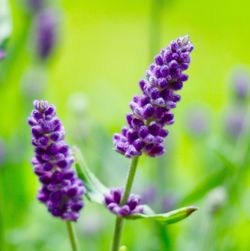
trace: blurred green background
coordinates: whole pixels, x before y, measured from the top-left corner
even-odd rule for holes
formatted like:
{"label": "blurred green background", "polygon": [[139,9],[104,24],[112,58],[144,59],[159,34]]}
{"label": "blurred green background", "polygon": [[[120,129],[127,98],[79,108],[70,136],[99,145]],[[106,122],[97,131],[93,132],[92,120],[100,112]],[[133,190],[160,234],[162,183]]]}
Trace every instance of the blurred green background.
{"label": "blurred green background", "polygon": [[[172,40],[188,33],[196,49],[192,52],[192,63],[189,71],[189,79],[181,91],[182,99],[175,111],[176,123],[169,128],[170,134],[166,141],[167,152],[165,156],[156,159],[143,157],[140,162],[134,189],[158,212],[192,204],[200,209],[185,221],[167,227],[148,221],[127,221],[122,242],[132,251],[147,251],[172,250],[177,251],[250,250],[249,236],[250,232],[249,141],[249,129],[248,95],[245,101],[235,99],[233,84],[243,77],[249,85],[250,52],[249,48],[250,32],[249,0],[231,1],[166,0],[88,1],[47,1],[44,7],[56,9],[58,16],[58,39],[52,54],[47,61],[38,60],[35,50],[36,33],[35,28],[37,13],[29,8],[29,0],[9,0],[12,23],[12,33],[6,48],[6,57],[0,63],[0,160],[0,251],[34,251],[70,250],[64,223],[48,214],[45,207],[36,201],[36,195],[39,185],[37,178],[33,173],[31,164],[32,152],[30,129],[25,122],[32,109],[32,99],[37,98],[45,99],[56,105],[58,114],[64,123],[67,134],[67,143],[80,147],[91,169],[109,186],[123,186],[129,161],[112,150],[112,134],[119,131],[124,124],[129,102],[134,94],[139,93],[138,80],[144,77],[145,71],[155,55]],[[77,232],[82,250],[109,250],[113,230],[114,218],[107,210],[87,202],[77,226]],[[232,122],[226,119],[228,115],[238,115],[243,126],[236,136],[227,128]]]}

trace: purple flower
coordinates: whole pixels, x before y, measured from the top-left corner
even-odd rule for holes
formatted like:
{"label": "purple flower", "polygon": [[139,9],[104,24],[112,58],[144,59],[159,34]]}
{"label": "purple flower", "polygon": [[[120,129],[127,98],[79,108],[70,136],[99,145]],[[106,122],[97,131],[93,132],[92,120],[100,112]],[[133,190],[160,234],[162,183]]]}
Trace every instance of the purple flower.
{"label": "purple flower", "polygon": [[64,142],[65,132],[63,127],[60,121],[56,115],[56,111],[54,105],[49,105],[47,101],[40,101],[36,100],[34,103],[34,109],[29,117],[28,122],[32,129],[32,141],[35,151],[35,156],[32,161],[34,167],[34,171],[37,175],[42,185],[38,195],[38,200],[45,204],[52,215],[70,221],[75,221],[79,218],[79,213],[83,205],[82,197],[85,192],[85,189],[81,180],[77,176],[72,166],[74,159],[70,152],[69,146]]}
{"label": "purple flower", "polygon": [[211,125],[211,121],[210,114],[208,109],[206,109],[200,105],[196,106],[195,106],[187,110],[186,119],[184,125],[188,132],[193,136],[197,136],[197,137],[201,136],[205,136],[209,131]]}
{"label": "purple flower", "polygon": [[161,204],[163,211],[169,211],[174,209],[176,205],[177,201],[177,200],[176,196],[172,195],[168,195],[164,197],[162,201],[162,206]]}
{"label": "purple flower", "polygon": [[247,70],[243,68],[241,68],[234,71],[232,78],[232,84],[233,92],[236,98],[240,101],[245,101],[249,98],[250,84],[250,79],[249,74]]}
{"label": "purple flower", "polygon": [[0,49],[0,60],[3,60],[5,58],[6,54],[4,50],[2,49]]}
{"label": "purple flower", "polygon": [[124,205],[120,205],[123,195],[124,194],[123,189],[117,188],[113,188],[108,193],[104,195],[104,201],[108,209],[115,214],[119,216],[124,217],[128,216],[132,214],[141,213],[143,213],[143,208],[141,204],[140,205],[141,199],[138,195],[132,194],[129,197],[127,201]]}
{"label": "purple flower", "polygon": [[238,107],[237,106],[233,108],[226,114],[224,125],[225,131],[227,135],[233,139],[237,139],[241,133],[243,129],[244,125],[245,115],[246,117],[246,112],[244,108]]}
{"label": "purple flower", "polygon": [[30,6],[28,6],[31,10],[35,11],[39,11],[43,8],[44,4],[44,0],[28,0],[28,5]]}
{"label": "purple flower", "polygon": [[48,58],[50,56],[55,45],[57,34],[57,25],[58,21],[57,12],[51,9],[40,11],[37,17],[37,26],[36,30],[37,34],[37,40],[36,44],[37,48],[37,53],[40,59],[44,60]]}
{"label": "purple flower", "polygon": [[143,204],[149,204],[155,201],[157,193],[157,189],[155,187],[151,186],[149,187],[145,187],[147,188],[143,191],[142,195],[142,199],[141,200]]}
{"label": "purple flower", "polygon": [[174,116],[171,111],[175,107],[177,102],[180,101],[180,96],[175,92],[182,88],[183,82],[187,80],[188,76],[182,72],[189,68],[190,58],[190,53],[193,49],[193,45],[189,40],[189,36],[184,36],[174,41],[166,48],[162,50],[160,54],[155,57],[155,63],[151,64],[146,73],[146,79],[141,80],[139,84],[142,91],[142,96],[134,96],[133,100],[130,103],[131,113],[127,114],[127,122],[128,126],[123,128],[121,134],[115,134],[113,139],[115,148],[115,150],[129,158],[141,155],[143,153],[152,157],[162,155],[165,151],[163,142],[165,137],[168,135],[168,131],[164,129],[164,126],[174,124]]}

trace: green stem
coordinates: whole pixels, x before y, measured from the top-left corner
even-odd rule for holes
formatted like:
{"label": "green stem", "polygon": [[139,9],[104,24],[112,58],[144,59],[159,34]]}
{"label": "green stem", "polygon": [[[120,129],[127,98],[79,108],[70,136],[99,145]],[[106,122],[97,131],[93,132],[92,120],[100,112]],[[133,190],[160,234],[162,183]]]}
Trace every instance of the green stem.
{"label": "green stem", "polygon": [[120,217],[116,217],[115,227],[113,240],[112,249],[110,250],[114,251],[118,251],[119,249],[121,239],[121,235],[123,227],[123,219]]}
{"label": "green stem", "polygon": [[68,221],[66,223],[68,234],[70,240],[72,251],[78,251],[77,239],[76,236],[72,222]]}
{"label": "green stem", "polygon": [[[124,194],[121,201],[121,205],[124,205],[127,201],[129,197],[133,183],[137,167],[139,157],[134,157],[131,161],[131,162],[127,179],[125,187]],[[114,251],[118,251],[120,246],[121,237],[123,226],[123,218],[118,216],[117,215],[115,226],[113,241],[112,248],[111,250]]]}

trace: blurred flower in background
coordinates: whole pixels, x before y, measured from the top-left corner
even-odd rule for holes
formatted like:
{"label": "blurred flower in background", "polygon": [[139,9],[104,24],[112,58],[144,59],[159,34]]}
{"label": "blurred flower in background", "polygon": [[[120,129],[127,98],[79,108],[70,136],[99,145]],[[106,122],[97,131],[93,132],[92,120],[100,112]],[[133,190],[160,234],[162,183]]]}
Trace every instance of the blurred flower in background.
{"label": "blurred flower in background", "polygon": [[4,161],[5,163],[6,157],[6,152],[7,154],[6,149],[6,145],[3,139],[0,138],[0,166],[3,165]]}
{"label": "blurred flower in background", "polygon": [[144,204],[150,204],[154,203],[157,196],[157,191],[156,187],[152,186],[147,186],[149,187],[146,187],[144,191],[142,191],[141,199],[141,203]]}
{"label": "blurred flower in background", "polygon": [[55,47],[55,45],[58,40],[57,41],[58,28],[59,18],[58,11],[57,11],[53,9],[45,9],[41,11],[37,14],[36,21],[35,29],[36,33],[36,51],[37,55],[41,60],[45,60],[49,58],[49,57],[52,53]]}
{"label": "blurred flower in background", "polygon": [[231,84],[233,97],[239,102],[246,102],[249,100],[250,88],[250,77],[249,70],[245,67],[241,66],[243,67],[237,67],[237,68],[233,70],[231,78]]}
{"label": "blurred flower in background", "polygon": [[227,113],[225,117],[225,131],[226,135],[233,139],[237,139],[238,137],[241,133],[244,126],[244,122],[246,113],[245,107],[240,107],[234,106],[236,107],[231,107],[231,108]]}
{"label": "blurred flower in background", "polygon": [[4,59],[6,54],[4,53],[6,52],[2,49],[0,49],[0,60]]}
{"label": "blurred flower in background", "polygon": [[250,76],[249,72],[246,67],[238,67],[232,71],[230,82],[231,80],[231,92],[232,98],[229,107],[228,107],[225,115],[224,124],[225,134],[230,138],[234,140],[237,139],[245,125],[250,118],[247,118],[248,107],[250,91]]}
{"label": "blurred flower in background", "polygon": [[201,104],[196,104],[186,110],[185,121],[185,128],[188,133],[192,136],[199,137],[206,136],[209,132],[211,129],[212,120],[211,115],[211,111],[206,107]]}
{"label": "blurred flower in background", "polygon": [[26,3],[29,9],[35,12],[39,11],[44,7],[46,0],[25,0],[28,2]]}
{"label": "blurred flower in background", "polygon": [[161,206],[162,210],[167,212],[168,211],[172,210],[176,207],[177,201],[177,197],[173,194],[168,194],[170,195],[165,195],[162,201]]}

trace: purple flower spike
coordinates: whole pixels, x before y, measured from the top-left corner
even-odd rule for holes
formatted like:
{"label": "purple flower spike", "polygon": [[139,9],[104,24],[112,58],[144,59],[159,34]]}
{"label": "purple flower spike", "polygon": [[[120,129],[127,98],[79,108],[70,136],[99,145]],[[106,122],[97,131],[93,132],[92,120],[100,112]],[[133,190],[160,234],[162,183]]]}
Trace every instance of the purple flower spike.
{"label": "purple flower spike", "polygon": [[176,107],[176,103],[180,101],[180,96],[175,92],[182,88],[183,84],[188,78],[188,76],[182,72],[188,69],[190,62],[190,54],[193,49],[193,45],[189,40],[189,36],[184,36],[174,41],[166,48],[162,50],[160,54],[155,57],[155,61],[146,72],[146,79],[140,80],[139,85],[143,95],[139,96],[135,96],[130,103],[130,107],[132,112],[127,115],[127,120],[128,126],[123,129],[121,134],[115,134],[113,139],[115,150],[120,153],[129,158],[141,155],[143,153],[149,156],[153,157],[161,155],[165,152],[164,143],[164,138],[168,135],[168,131],[164,129],[164,126],[174,124],[174,116],[171,111],[172,109]]}
{"label": "purple flower spike", "polygon": [[68,221],[77,221],[80,211],[83,206],[83,202],[82,197],[85,192],[85,188],[81,180],[77,176],[72,166],[74,159],[70,152],[69,146],[64,142],[65,132],[63,127],[60,121],[56,115],[56,110],[53,105],[49,105],[47,101],[40,101],[36,100],[34,103],[34,109],[29,117],[28,122],[32,129],[32,143],[34,147],[35,156],[32,161],[34,171],[37,175],[42,185],[38,195],[38,200],[45,204],[52,215]]}
{"label": "purple flower spike", "polygon": [[40,59],[44,60],[48,58],[50,56],[55,45],[57,34],[57,27],[58,19],[57,12],[53,10],[49,9],[39,12],[39,13],[37,17],[37,32],[37,53]]}
{"label": "purple flower spike", "polygon": [[124,217],[128,216],[132,214],[141,213],[143,213],[143,208],[141,204],[140,205],[141,200],[140,196],[133,194],[130,195],[127,201],[124,205],[120,205],[122,197],[123,197],[123,189],[117,188],[113,188],[108,193],[104,195],[104,201],[108,209],[113,213],[119,216]]}

